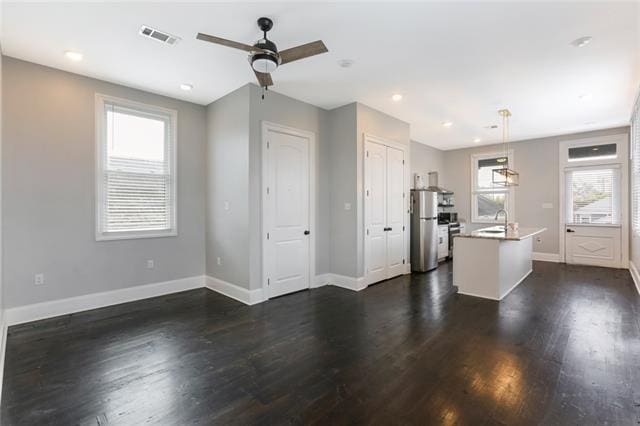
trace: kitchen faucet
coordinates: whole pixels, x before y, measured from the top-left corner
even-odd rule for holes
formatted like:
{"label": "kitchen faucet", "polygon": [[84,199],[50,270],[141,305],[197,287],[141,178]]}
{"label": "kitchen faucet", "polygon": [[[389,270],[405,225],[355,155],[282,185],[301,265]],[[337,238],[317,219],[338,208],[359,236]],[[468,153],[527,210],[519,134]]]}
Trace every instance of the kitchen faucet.
{"label": "kitchen faucet", "polygon": [[497,220],[499,215],[501,212],[504,213],[504,220],[505,218],[504,227],[504,231],[507,232],[508,225],[508,214],[506,210],[502,209],[501,209],[497,211],[497,212],[494,219]]}

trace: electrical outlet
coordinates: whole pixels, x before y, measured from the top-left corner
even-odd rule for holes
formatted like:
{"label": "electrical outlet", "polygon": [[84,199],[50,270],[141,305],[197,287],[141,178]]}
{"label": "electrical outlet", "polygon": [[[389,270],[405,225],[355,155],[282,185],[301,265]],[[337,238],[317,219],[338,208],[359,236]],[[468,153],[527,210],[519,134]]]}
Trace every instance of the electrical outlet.
{"label": "electrical outlet", "polygon": [[344,210],[348,210],[347,211],[351,210],[351,203],[344,203]]}
{"label": "electrical outlet", "polygon": [[222,262],[221,257],[217,257],[217,265],[222,265]]}
{"label": "electrical outlet", "polygon": [[147,259],[147,269],[153,269],[155,265],[154,266],[154,261],[153,259],[149,259],[148,261]]}
{"label": "electrical outlet", "polygon": [[35,285],[43,285],[44,283],[44,274],[40,273],[39,273],[35,275],[34,280]]}

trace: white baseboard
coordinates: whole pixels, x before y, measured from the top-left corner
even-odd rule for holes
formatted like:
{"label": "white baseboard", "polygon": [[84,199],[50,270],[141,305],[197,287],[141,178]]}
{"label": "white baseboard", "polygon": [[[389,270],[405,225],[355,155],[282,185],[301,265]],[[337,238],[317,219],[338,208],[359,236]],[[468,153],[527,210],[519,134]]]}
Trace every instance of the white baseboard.
{"label": "white baseboard", "polygon": [[355,291],[361,291],[367,287],[364,277],[355,278],[353,277],[344,276],[337,274],[325,274],[329,276],[329,284],[343,288]]}
{"label": "white baseboard", "polygon": [[39,303],[6,309],[5,316],[5,322],[7,326],[69,314],[129,302],[204,287],[204,276],[195,276],[180,279],[131,287],[110,291]]}
{"label": "white baseboard", "polygon": [[311,288],[316,288],[328,285],[330,285],[331,281],[331,275],[333,274],[327,273],[323,274],[316,275],[311,285]]}
{"label": "white baseboard", "polygon": [[629,261],[629,269],[633,280],[637,290],[640,295],[640,274],[635,264],[631,261]]}
{"label": "white baseboard", "polygon": [[532,259],[536,261],[541,261],[558,263],[560,262],[560,258],[559,254],[555,253],[533,252],[532,255]]}
{"label": "white baseboard", "polygon": [[7,339],[7,327],[4,316],[4,312],[0,309],[0,400],[2,395],[2,389],[4,368],[5,358]]}
{"label": "white baseboard", "polygon": [[216,292],[239,301],[248,305],[253,305],[264,301],[263,293],[262,289],[250,290],[244,288],[210,276],[206,276],[205,286],[210,289]]}

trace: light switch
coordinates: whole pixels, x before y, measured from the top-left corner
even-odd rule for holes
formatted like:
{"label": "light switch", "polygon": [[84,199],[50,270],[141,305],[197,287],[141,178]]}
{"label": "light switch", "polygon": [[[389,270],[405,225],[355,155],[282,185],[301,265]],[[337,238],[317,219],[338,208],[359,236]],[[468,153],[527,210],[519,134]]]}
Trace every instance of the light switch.
{"label": "light switch", "polygon": [[224,201],[224,210],[227,211],[229,210],[229,203],[228,201]]}
{"label": "light switch", "polygon": [[351,210],[351,203],[344,203],[344,210]]}

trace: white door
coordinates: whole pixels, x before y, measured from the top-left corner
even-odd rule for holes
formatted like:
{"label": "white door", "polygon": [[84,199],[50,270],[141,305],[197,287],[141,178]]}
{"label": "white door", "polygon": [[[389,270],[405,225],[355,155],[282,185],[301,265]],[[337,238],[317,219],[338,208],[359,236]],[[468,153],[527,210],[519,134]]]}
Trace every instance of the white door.
{"label": "white door", "polygon": [[367,141],[365,145],[365,271],[367,283],[375,283],[404,273],[405,253],[405,208],[404,151],[375,142]]}
{"label": "white door", "polygon": [[264,213],[265,213],[266,241],[264,264],[269,298],[310,288],[310,171],[309,167],[310,139],[306,137],[273,129],[267,127],[266,136],[267,145],[265,166],[266,190]]}
{"label": "white door", "polygon": [[387,279],[387,236],[386,232],[387,222],[387,155],[386,146],[375,143],[368,143],[366,156],[367,167],[365,167],[365,180],[368,184],[365,191],[366,203],[366,213],[368,224],[365,236],[368,250],[367,255],[367,277],[371,283]]}
{"label": "white door", "polygon": [[573,264],[582,264],[607,267],[619,268],[621,255],[621,238],[619,226],[599,226],[577,225],[566,225],[566,263]]}
{"label": "white door", "polygon": [[565,207],[566,214],[565,233],[565,262],[572,264],[583,264],[617,268],[621,267],[621,229],[620,220],[621,214],[620,169],[618,165],[594,165],[586,167],[574,167],[565,169]]}
{"label": "white door", "polygon": [[405,216],[404,197],[404,151],[387,146],[387,170],[386,174],[387,186],[387,200],[386,204],[387,212],[387,278],[403,274],[404,270],[404,249],[405,245],[404,234],[404,220]]}

